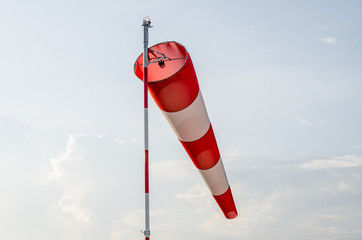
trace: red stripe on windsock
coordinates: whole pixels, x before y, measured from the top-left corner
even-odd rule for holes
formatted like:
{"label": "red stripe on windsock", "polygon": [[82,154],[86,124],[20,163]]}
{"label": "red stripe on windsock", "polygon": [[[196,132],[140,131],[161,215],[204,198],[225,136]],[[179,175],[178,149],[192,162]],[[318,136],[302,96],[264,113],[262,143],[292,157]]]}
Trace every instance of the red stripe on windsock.
{"label": "red stripe on windsock", "polygon": [[220,155],[215,137],[213,131],[211,123],[209,129],[205,135],[199,139],[195,141],[189,142],[180,141],[197,168],[205,170],[210,168],[214,166],[220,159]]}
{"label": "red stripe on windsock", "polygon": [[213,195],[220,208],[221,208],[226,218],[231,219],[235,218],[238,214],[235,205],[231,190],[230,186],[227,191],[225,193],[218,196]]}

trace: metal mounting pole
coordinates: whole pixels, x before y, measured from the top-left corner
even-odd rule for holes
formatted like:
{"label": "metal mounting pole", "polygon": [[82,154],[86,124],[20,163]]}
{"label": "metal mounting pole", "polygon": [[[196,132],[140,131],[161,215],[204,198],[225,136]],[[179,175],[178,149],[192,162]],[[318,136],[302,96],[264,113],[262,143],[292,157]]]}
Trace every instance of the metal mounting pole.
{"label": "metal mounting pole", "polygon": [[149,17],[145,17],[143,20],[143,24],[144,42],[143,65],[143,71],[144,93],[144,140],[145,174],[145,229],[144,233],[145,237],[145,240],[150,240],[150,225],[149,192],[149,159],[148,126],[148,30],[151,26],[151,21]]}

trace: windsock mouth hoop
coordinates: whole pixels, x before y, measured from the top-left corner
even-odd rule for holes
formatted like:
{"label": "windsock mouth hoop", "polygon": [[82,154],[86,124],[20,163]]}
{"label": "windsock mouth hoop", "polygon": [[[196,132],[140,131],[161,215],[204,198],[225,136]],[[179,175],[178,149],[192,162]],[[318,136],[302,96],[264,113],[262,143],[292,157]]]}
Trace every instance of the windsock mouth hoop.
{"label": "windsock mouth hoop", "polygon": [[[189,57],[188,51],[186,49],[183,45],[177,42],[173,41],[169,41],[156,44],[150,47],[148,53],[148,82],[157,82],[165,80],[171,77],[179,72],[185,65]],[[134,71],[136,75],[139,79],[143,80],[143,52],[135,62],[134,67]]]}

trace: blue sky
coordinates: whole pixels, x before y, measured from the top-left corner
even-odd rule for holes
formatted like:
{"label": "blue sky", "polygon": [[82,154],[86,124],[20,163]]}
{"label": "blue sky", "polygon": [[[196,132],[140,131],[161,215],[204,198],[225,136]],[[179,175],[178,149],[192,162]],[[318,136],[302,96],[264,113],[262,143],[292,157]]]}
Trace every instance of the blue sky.
{"label": "blue sky", "polygon": [[94,240],[144,239],[140,231],[143,227],[143,112],[142,85],[133,72],[134,61],[142,51],[142,18],[150,15],[154,27],[150,29],[150,45],[172,39],[186,46],[191,55],[239,212],[238,219],[228,220],[224,218],[192,163],[154,103],[150,102],[151,214],[151,239],[257,239],[361,239],[362,201],[362,103],[361,1],[355,1],[147,1],[3,1],[0,7],[0,239],[12,240],[25,239]]}

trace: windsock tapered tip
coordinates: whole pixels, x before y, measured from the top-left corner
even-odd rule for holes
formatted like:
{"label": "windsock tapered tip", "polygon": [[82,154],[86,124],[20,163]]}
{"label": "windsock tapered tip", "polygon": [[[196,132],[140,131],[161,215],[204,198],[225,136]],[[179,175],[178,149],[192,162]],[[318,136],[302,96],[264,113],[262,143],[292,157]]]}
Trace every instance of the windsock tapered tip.
{"label": "windsock tapered tip", "polygon": [[238,214],[235,205],[234,201],[230,187],[229,187],[227,191],[225,193],[218,196],[213,196],[220,207],[222,211],[227,219],[234,219]]}
{"label": "windsock tapered tip", "polygon": [[233,219],[237,217],[238,215],[239,214],[235,211],[233,211],[225,213],[226,218],[229,219]]}

